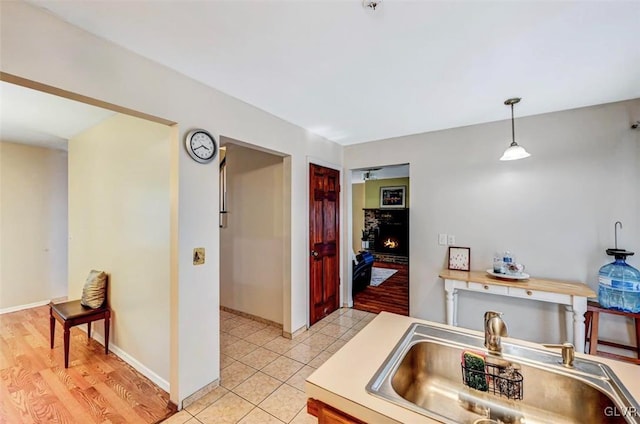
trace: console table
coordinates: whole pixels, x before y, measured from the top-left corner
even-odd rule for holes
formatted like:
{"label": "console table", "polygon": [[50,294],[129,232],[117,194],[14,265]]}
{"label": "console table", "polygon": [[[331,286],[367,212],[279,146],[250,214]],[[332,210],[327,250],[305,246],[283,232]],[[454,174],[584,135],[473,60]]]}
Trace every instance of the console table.
{"label": "console table", "polygon": [[577,352],[584,353],[585,327],[585,319],[584,315],[587,310],[587,298],[598,296],[595,292],[585,284],[532,278],[525,280],[514,280],[500,279],[490,276],[485,271],[465,271],[443,270],[439,275],[444,281],[447,303],[447,324],[457,326],[457,299],[459,290],[473,291],[496,295],[528,299],[565,305],[567,334],[569,335],[573,326],[573,343]]}

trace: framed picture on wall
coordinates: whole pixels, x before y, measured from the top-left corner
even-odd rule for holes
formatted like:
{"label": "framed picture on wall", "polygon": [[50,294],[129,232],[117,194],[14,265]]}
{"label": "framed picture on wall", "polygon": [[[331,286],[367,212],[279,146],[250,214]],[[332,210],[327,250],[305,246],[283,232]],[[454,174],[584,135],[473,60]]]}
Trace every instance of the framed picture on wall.
{"label": "framed picture on wall", "polygon": [[470,248],[466,247],[456,247],[450,246],[449,248],[448,269],[453,270],[470,271]]}
{"label": "framed picture on wall", "polygon": [[405,200],[405,194],[406,186],[389,186],[385,187],[380,187],[380,208],[402,208],[406,207]]}

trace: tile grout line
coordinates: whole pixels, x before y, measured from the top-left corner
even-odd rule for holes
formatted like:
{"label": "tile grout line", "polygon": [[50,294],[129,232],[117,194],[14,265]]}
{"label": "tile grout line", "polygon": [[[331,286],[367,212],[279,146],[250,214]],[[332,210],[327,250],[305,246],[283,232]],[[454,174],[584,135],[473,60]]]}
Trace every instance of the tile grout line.
{"label": "tile grout line", "polygon": [[[232,334],[234,329],[246,326],[250,329],[253,323],[264,324],[246,317],[226,312],[221,315],[221,323],[227,322],[226,329],[220,329],[220,338],[231,337],[237,340],[225,346],[225,350],[241,341],[245,342],[250,350],[245,354],[238,357],[226,354],[220,348],[220,354],[226,356],[233,362],[221,371],[237,363],[252,371],[251,375],[243,379],[232,388],[225,387],[222,383],[222,375],[220,387],[227,392],[204,407],[195,415],[187,411],[191,418],[195,418],[198,423],[206,424],[198,418],[198,415],[231,393],[251,406],[250,410],[235,420],[236,424],[244,419],[257,408],[280,422],[284,421],[260,405],[285,385],[290,389],[304,394],[305,392],[294,386],[289,382],[294,376],[307,367],[313,368],[313,372],[334,354],[364,327],[358,329],[354,326],[361,326],[365,319],[374,314],[349,308],[341,308],[317,323],[322,325],[308,328],[299,340],[286,339],[281,335],[276,335],[261,345],[246,340],[257,333],[269,328],[269,326],[257,327],[257,330],[242,335]],[[256,404],[234,390],[257,375],[258,372],[278,382],[277,386],[265,396]],[[283,381],[262,370],[282,358],[300,367]],[[258,368],[241,360],[262,348],[263,349],[277,356],[272,360]],[[302,345],[306,346],[311,351],[318,349],[316,354],[304,361],[288,356],[291,351]],[[296,341],[282,353],[266,345],[281,338],[286,341],[282,343]],[[291,422],[306,409],[306,403],[287,422]],[[315,367],[310,364],[321,356],[325,357]],[[350,324],[345,325],[340,321],[341,317]],[[340,346],[336,348],[331,346],[339,342]],[[357,317],[353,316],[353,311],[357,311]],[[348,334],[348,338],[341,338]],[[336,326],[327,328],[330,325]],[[323,347],[313,347],[319,345]]]}

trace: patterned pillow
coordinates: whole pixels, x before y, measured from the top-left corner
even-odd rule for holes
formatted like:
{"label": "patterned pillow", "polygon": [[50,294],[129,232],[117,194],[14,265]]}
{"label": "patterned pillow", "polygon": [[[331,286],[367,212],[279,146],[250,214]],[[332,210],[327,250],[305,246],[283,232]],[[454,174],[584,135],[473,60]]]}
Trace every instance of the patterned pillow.
{"label": "patterned pillow", "polygon": [[89,275],[84,285],[81,300],[81,304],[92,309],[95,309],[101,307],[105,301],[106,295],[107,279],[107,275],[105,272],[101,271],[92,270]]}

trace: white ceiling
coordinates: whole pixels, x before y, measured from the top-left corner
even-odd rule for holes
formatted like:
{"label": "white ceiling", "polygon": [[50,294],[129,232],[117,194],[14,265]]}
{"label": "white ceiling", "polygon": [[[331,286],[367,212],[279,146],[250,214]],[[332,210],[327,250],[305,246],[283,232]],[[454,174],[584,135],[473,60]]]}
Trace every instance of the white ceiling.
{"label": "white ceiling", "polygon": [[114,112],[12,84],[0,81],[0,141],[27,144],[44,147],[67,150],[67,140],[114,114]]}
{"label": "white ceiling", "polygon": [[362,6],[361,0],[217,1],[195,1],[29,0],[69,22],[284,119],[337,142],[349,144],[510,118],[509,108],[502,103],[511,96],[524,98],[514,111],[518,117],[640,97],[640,1],[586,1],[568,2],[546,1],[418,1],[384,0],[375,11]]}

